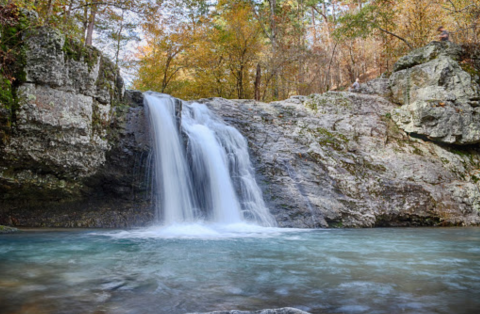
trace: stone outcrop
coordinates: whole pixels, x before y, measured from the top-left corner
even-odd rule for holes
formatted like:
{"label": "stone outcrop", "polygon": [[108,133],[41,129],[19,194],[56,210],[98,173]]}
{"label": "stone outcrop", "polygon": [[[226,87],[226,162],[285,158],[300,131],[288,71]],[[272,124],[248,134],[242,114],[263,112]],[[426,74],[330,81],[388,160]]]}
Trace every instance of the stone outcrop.
{"label": "stone outcrop", "polygon": [[436,143],[411,137],[399,128],[391,118],[391,111],[398,107],[383,97],[356,93],[330,92],[322,95],[296,96],[286,100],[268,104],[249,100],[228,100],[217,98],[201,100],[227,122],[238,128],[248,139],[258,175],[258,181],[262,185],[265,199],[280,226],[305,228],[324,227],[422,226],[443,225],[476,225],[480,223],[480,205],[479,174],[480,156],[478,147],[452,148],[440,146]]}
{"label": "stone outcrop", "polygon": [[400,128],[411,134],[415,134],[440,143],[465,145],[480,143],[480,98],[479,73],[472,64],[472,60],[463,56],[464,52],[459,46],[449,42],[433,42],[430,44],[416,50],[398,61],[390,78],[391,95],[392,101],[403,106],[393,111],[392,116]]}
{"label": "stone outcrop", "polygon": [[21,226],[90,227],[118,227],[147,224],[153,220],[146,177],[146,167],[150,149],[145,122],[142,98],[129,96],[130,106],[123,100],[123,82],[114,64],[93,47],[87,47],[68,39],[59,32],[47,27],[29,29],[23,33],[22,43],[25,54],[22,70],[24,76],[14,90],[18,100],[15,106],[0,104],[0,121],[4,136],[0,144],[0,223]]}
{"label": "stone outcrop", "polygon": [[281,308],[279,309],[268,309],[256,311],[240,311],[236,310],[228,311],[218,311],[202,313],[189,313],[192,314],[309,314],[308,312],[302,311],[298,309],[292,308]]}

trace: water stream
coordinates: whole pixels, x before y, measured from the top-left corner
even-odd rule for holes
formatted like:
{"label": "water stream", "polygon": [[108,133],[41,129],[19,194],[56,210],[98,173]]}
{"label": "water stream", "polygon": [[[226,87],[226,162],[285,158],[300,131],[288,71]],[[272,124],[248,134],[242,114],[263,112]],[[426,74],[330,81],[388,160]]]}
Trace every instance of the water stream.
{"label": "water stream", "polygon": [[234,128],[227,125],[210,111],[204,104],[183,102],[181,128],[179,128],[176,113],[175,99],[167,95],[149,92],[145,94],[145,102],[149,113],[154,153],[154,167],[156,186],[154,193],[157,197],[157,215],[159,222],[167,226],[178,224],[207,223],[221,225],[251,223],[263,226],[274,226],[275,222],[264,203],[261,191],[256,182],[248,153],[248,147],[245,138]]}
{"label": "water stream", "polygon": [[155,314],[234,309],[251,310],[292,306],[314,313],[436,313],[478,314],[480,303],[480,228],[422,228],[327,230],[284,230],[273,228],[228,229],[224,229],[217,233],[200,230],[179,236],[175,229],[153,230],[149,233],[142,230],[120,231],[29,232],[22,234],[0,235],[0,313],[64,313]]}

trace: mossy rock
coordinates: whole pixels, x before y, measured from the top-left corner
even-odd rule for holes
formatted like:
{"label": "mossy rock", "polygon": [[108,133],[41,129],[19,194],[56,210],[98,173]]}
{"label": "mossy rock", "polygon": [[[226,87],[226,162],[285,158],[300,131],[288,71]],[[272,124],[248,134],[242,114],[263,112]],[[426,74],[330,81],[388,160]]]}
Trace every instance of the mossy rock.
{"label": "mossy rock", "polygon": [[64,46],[62,48],[65,54],[65,59],[70,59],[79,62],[85,62],[87,65],[90,72],[98,61],[99,57],[101,56],[101,52],[97,48],[90,46],[86,46],[81,42],[77,40],[70,38],[66,37]]}
{"label": "mossy rock", "polygon": [[23,40],[23,34],[30,26],[31,22],[31,18],[28,11],[23,11],[19,10],[13,13],[16,17],[16,25],[4,25],[0,26],[0,47],[3,57],[0,67],[0,143],[5,143],[10,135],[10,130],[16,119],[16,112],[19,107],[19,102],[17,92],[18,87],[26,81],[26,74],[25,70],[26,62],[26,51]]}
{"label": "mossy rock", "polygon": [[18,232],[19,230],[17,228],[1,225],[0,226],[0,234],[4,234]]}

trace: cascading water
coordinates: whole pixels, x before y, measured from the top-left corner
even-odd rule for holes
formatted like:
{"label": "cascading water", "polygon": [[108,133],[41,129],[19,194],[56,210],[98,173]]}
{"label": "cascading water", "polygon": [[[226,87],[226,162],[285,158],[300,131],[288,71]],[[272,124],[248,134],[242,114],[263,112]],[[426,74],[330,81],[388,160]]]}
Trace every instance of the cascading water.
{"label": "cascading water", "polygon": [[200,222],[209,222],[224,225],[251,222],[264,226],[274,226],[275,222],[264,203],[261,191],[255,180],[248,153],[248,147],[245,138],[234,128],[227,125],[210,111],[205,105],[196,103],[192,104],[183,103],[181,127],[179,131],[175,110],[175,99],[167,95],[149,92],[145,96],[145,103],[149,113],[154,153],[154,162],[156,186],[154,193],[157,198],[157,219],[167,225]]}

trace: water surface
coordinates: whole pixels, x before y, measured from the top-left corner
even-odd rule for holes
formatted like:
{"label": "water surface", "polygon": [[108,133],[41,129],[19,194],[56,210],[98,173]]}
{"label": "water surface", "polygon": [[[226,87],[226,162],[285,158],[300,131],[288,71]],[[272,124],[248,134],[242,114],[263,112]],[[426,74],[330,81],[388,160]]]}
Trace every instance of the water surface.
{"label": "water surface", "polygon": [[295,307],[314,313],[479,313],[480,305],[480,228],[468,228],[321,230],[310,231],[248,228],[209,227],[194,225],[185,227],[155,228],[130,231],[104,231],[34,232],[0,235],[0,313],[181,313],[230,309],[251,310],[289,306]]}

